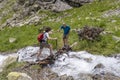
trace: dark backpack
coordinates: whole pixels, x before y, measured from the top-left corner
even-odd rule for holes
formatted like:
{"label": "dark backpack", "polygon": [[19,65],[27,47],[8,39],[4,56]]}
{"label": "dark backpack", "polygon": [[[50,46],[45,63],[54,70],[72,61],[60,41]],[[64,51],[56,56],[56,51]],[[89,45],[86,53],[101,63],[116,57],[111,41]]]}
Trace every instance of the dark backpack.
{"label": "dark backpack", "polygon": [[41,42],[43,38],[44,33],[40,33],[37,38],[38,42]]}

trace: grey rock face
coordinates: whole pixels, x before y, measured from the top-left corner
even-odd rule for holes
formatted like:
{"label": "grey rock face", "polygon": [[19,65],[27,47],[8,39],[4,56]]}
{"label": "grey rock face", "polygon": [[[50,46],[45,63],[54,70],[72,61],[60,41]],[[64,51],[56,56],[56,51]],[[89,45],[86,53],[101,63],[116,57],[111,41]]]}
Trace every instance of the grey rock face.
{"label": "grey rock face", "polygon": [[119,15],[120,18],[120,8],[119,8],[115,10],[110,10],[106,12],[102,15],[102,17],[106,17],[117,16]]}
{"label": "grey rock face", "polygon": [[[41,10],[48,10],[56,12],[64,11],[70,9],[74,8],[73,7],[73,6],[78,7],[84,4],[84,3],[88,3],[93,1],[91,0],[18,0],[15,2],[11,2],[14,4],[8,8],[11,8],[2,12],[5,12],[0,15],[0,19],[3,20],[1,19],[5,17],[3,16],[8,16],[9,14],[7,13],[11,12],[15,12],[14,13],[10,18],[6,19],[6,21],[5,22],[0,24],[1,28],[0,26],[0,29],[3,29],[5,27],[10,27],[21,26],[26,25],[22,22],[24,21],[26,23],[28,22],[29,25],[29,23],[28,21],[25,21],[25,18],[37,14],[38,11]],[[0,0],[0,9],[4,8],[10,1],[11,0]],[[36,21],[31,23],[30,24],[34,23],[32,24],[35,24],[40,22],[38,19],[38,21],[37,23]],[[14,16],[15,15],[17,16]]]}
{"label": "grey rock face", "polygon": [[61,1],[57,0],[52,9],[52,10],[57,12],[58,11],[64,11],[68,9],[72,9],[72,7],[66,3]]}
{"label": "grey rock face", "polygon": [[1,3],[3,0],[0,0]]}
{"label": "grey rock face", "polygon": [[86,3],[89,3],[94,1],[92,0],[63,0],[65,1],[70,5],[75,7],[79,7]]}

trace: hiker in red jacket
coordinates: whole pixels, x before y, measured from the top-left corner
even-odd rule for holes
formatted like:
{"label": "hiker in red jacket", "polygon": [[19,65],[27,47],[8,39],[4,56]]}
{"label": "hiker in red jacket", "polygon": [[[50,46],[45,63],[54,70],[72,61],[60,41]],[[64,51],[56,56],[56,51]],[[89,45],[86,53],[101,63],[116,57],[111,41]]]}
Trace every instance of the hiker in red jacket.
{"label": "hiker in red jacket", "polygon": [[40,40],[38,39],[40,43],[40,49],[38,54],[37,55],[37,60],[35,61],[39,61],[39,56],[40,56],[42,51],[44,47],[46,47],[50,49],[50,55],[53,55],[52,50],[52,44],[51,46],[48,42],[48,39],[55,40],[57,40],[57,38],[51,38],[49,35],[49,34],[51,30],[51,28],[50,27],[46,27],[45,30],[46,31],[42,33],[40,37]]}

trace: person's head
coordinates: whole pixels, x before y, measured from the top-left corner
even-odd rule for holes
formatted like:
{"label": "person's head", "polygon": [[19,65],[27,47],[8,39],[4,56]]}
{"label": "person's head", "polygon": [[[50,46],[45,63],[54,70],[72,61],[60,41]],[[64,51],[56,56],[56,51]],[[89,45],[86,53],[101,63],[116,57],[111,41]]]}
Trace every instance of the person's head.
{"label": "person's head", "polygon": [[63,27],[66,27],[66,25],[67,24],[63,23]]}
{"label": "person's head", "polygon": [[50,32],[51,30],[51,28],[50,27],[46,27],[45,30],[45,32]]}

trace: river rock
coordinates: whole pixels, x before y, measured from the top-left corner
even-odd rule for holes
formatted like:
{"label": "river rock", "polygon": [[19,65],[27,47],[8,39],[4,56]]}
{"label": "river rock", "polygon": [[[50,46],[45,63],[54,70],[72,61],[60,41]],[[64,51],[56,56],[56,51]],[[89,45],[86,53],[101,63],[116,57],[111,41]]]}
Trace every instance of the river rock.
{"label": "river rock", "polygon": [[104,73],[106,74],[97,74],[93,75],[92,79],[93,77],[93,80],[120,80],[120,77],[113,75],[115,74],[108,73]]}
{"label": "river rock", "polygon": [[15,72],[10,72],[7,77],[8,77],[8,80],[32,80],[32,78],[26,74],[25,73]]}
{"label": "river rock", "polygon": [[60,75],[60,80],[74,80],[72,76],[62,75],[61,77]]}
{"label": "river rock", "polygon": [[90,74],[84,74],[83,73],[79,74],[80,78],[78,79],[74,79],[77,80],[93,80],[92,75]]}
{"label": "river rock", "polygon": [[101,63],[97,64],[94,68],[95,69],[100,68],[104,68],[105,66]]}
{"label": "river rock", "polygon": [[109,56],[112,57],[113,57],[119,60],[120,60],[120,53],[118,54],[113,54]]}
{"label": "river rock", "polygon": [[78,75],[81,77],[74,80],[120,80],[120,77],[116,76],[115,75],[111,73],[99,74],[84,74],[82,73]]}
{"label": "river rock", "polygon": [[92,63],[92,58],[84,58],[84,60],[90,63],[91,61]]}

